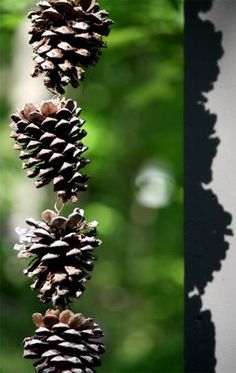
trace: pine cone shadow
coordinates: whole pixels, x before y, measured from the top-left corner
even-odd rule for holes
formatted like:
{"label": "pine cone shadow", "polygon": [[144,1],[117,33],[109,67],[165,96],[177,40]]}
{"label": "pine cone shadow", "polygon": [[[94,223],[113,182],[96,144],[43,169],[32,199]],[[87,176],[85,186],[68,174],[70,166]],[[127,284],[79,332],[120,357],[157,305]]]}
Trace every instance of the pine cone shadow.
{"label": "pine cone shadow", "polygon": [[[213,280],[213,272],[221,270],[221,261],[225,259],[229,245],[224,236],[233,234],[229,228],[232,220],[230,213],[226,212],[214,192],[202,185],[212,182],[212,162],[217,153],[217,147],[221,141],[215,135],[216,116],[205,109],[204,104],[206,100],[203,94],[212,90],[220,72],[218,64],[218,60],[223,56],[223,50],[221,45],[222,33],[215,30],[214,26],[211,22],[202,20],[199,13],[203,11],[208,11],[212,6],[213,0],[203,1],[185,1],[185,8],[185,228],[185,358],[185,372],[214,372],[216,364],[215,351],[215,330],[210,311],[201,311],[201,294],[203,294],[207,284]],[[189,292],[196,288],[200,294],[189,298]]]}

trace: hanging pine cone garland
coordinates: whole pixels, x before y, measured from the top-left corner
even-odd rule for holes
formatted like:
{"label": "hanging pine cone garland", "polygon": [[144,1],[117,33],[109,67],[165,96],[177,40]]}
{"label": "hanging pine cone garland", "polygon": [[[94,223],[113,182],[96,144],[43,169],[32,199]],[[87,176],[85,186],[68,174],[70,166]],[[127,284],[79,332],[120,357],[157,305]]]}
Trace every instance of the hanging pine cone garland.
{"label": "hanging pine cone garland", "polygon": [[29,228],[16,228],[20,240],[13,248],[18,251],[18,258],[31,259],[23,274],[34,279],[31,289],[38,291],[38,298],[43,303],[51,303],[56,309],[48,309],[44,316],[38,313],[33,315],[33,320],[37,328],[33,336],[24,339],[24,357],[38,360],[34,364],[36,373],[95,373],[96,367],[101,365],[100,355],[106,350],[102,341],[103,333],[100,327],[91,319],[67,310],[74,298],[79,298],[85,289],[85,284],[89,279],[95,261],[94,250],[103,243],[97,238],[96,222],[86,222],[83,209],[76,208],[68,217],[61,216],[56,204],[60,200],[61,210],[67,201],[77,202],[79,193],[87,189],[86,183],[89,177],[80,171],[91,161],[83,155],[88,148],[81,142],[87,133],[82,127],[85,121],[79,118],[81,110],[73,100],[60,97],[65,91],[65,87],[70,84],[76,88],[84,76],[85,68],[95,65],[103,49],[106,45],[102,37],[108,36],[112,22],[107,12],[101,9],[96,0],[41,0],[37,5],[37,10],[32,12],[28,16],[31,21],[30,39],[33,49],[34,70],[32,76],[44,75],[44,84],[49,90],[55,92],[56,96],[37,105],[29,103],[11,116],[11,136],[15,141],[14,149],[21,151],[19,157],[23,162],[22,168],[27,170],[28,178],[36,178],[36,187],[41,188],[52,182],[56,198],[55,211],[45,210],[42,215],[42,221],[37,221],[31,218],[26,220]]}
{"label": "hanging pine cone garland", "polygon": [[80,141],[87,134],[85,130],[80,128],[86,122],[78,117],[81,110],[73,100],[68,100],[56,98],[43,102],[37,106],[30,104],[26,104],[23,109],[12,115],[12,121],[11,126],[12,130],[11,137],[15,139],[16,143],[14,148],[21,151],[19,157],[24,160],[23,169],[33,169],[27,172],[29,178],[37,177],[36,187],[39,188],[44,186],[52,181],[54,190],[64,202],[70,199],[75,203],[77,200],[77,195],[79,191],[84,191],[87,187],[86,183],[88,176],[80,173],[80,170],[90,161],[82,155],[88,148]]}
{"label": "hanging pine cone garland", "polygon": [[42,213],[43,221],[36,221],[32,219],[25,220],[30,227],[29,229],[17,228],[17,232],[20,236],[20,244],[15,244],[15,249],[19,251],[18,258],[32,258],[32,261],[24,272],[26,276],[36,278],[35,283],[30,287],[34,290],[39,288],[39,299],[44,303],[52,302],[55,307],[64,307],[70,303],[72,298],[76,298],[80,297],[84,290],[84,284],[90,277],[89,273],[93,268],[93,264],[96,259],[93,254],[94,249],[102,243],[96,236],[96,230],[97,222],[87,223],[84,218],[84,211],[77,208],[67,218],[58,215],[53,211],[47,210]]}
{"label": "hanging pine cone garland", "polygon": [[101,54],[101,49],[107,46],[103,41],[103,36],[107,36],[110,30],[109,27],[113,22],[108,18],[108,13],[100,8],[99,4],[94,0],[43,0],[38,3],[38,10],[31,12],[29,15],[32,25],[30,32],[31,36],[30,42],[33,46],[35,66],[32,76],[36,77],[45,72],[44,83],[47,88],[62,94],[64,93],[64,86],[70,84],[74,87],[78,86],[84,75],[84,71],[82,67],[87,67],[95,64]]}
{"label": "hanging pine cone garland", "polygon": [[95,323],[93,319],[86,318],[81,314],[75,314],[68,310],[62,311],[49,309],[43,317],[40,313],[33,314],[33,320],[37,328],[33,336],[26,338],[23,343],[24,349],[24,358],[39,359],[34,365],[36,373],[49,373],[53,372],[58,373],[94,373],[97,366],[101,365],[100,355],[104,353],[104,345],[101,340],[103,333],[99,325]]}

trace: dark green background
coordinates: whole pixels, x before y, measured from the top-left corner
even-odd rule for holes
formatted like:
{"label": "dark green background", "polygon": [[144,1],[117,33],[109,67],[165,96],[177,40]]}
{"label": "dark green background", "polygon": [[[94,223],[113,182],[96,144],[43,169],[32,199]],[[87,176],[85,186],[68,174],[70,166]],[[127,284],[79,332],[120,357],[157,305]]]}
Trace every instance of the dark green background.
{"label": "dark green background", "polygon": [[[88,134],[84,141],[90,148],[87,154],[92,161],[87,170],[91,177],[88,191],[81,196],[80,205],[84,209],[87,219],[98,220],[100,236],[105,244],[98,251],[99,258],[85,294],[73,304],[73,310],[95,318],[105,330],[107,349],[100,372],[113,373],[183,372],[183,300],[182,205],[182,148],[183,132],[182,128],[183,50],[183,26],[182,3],[174,0],[148,0],[144,1],[124,0],[101,0],[101,5],[109,11],[115,23],[108,39],[108,47],[96,67],[89,70],[81,88],[67,91],[66,97],[73,97],[83,109],[82,117],[87,120],[86,127]],[[2,232],[0,237],[1,277],[1,365],[3,373],[32,373],[31,361],[23,360],[21,342],[23,337],[31,335],[34,329],[31,319],[32,312],[44,311],[46,307],[40,304],[29,287],[31,282],[23,277],[22,270],[27,263],[16,258],[16,252],[11,249],[14,244],[11,221],[17,207],[17,199],[21,198],[27,206],[27,193],[16,193],[18,182],[26,179],[15,151],[11,150],[12,142],[9,138],[10,91],[15,85],[10,85],[12,60],[16,58],[14,44],[15,32],[32,4],[32,0],[1,0],[1,79],[0,166],[1,172],[0,195],[0,221]],[[164,207],[146,207],[137,200],[141,187],[149,193],[159,194],[158,185],[161,193],[163,188],[169,192],[169,198]],[[135,180],[142,170],[150,165],[155,170],[162,170],[167,177],[167,183],[158,184],[154,193],[150,186],[151,176],[137,187]],[[42,208],[53,208],[54,196],[49,186],[40,211],[35,211],[34,218],[39,218]],[[70,212],[73,206],[69,205],[64,212]],[[33,181],[27,181],[34,190]]]}

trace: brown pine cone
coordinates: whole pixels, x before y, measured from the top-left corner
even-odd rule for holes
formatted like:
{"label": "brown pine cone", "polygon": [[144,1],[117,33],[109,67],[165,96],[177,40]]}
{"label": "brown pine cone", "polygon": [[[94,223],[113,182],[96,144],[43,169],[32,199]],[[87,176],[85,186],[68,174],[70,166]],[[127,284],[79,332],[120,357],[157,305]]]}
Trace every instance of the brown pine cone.
{"label": "brown pine cone", "polygon": [[87,67],[95,64],[101,54],[101,49],[107,46],[101,37],[109,35],[109,27],[113,22],[108,18],[108,14],[105,10],[100,10],[99,4],[94,0],[43,0],[38,3],[38,10],[30,13],[29,15],[32,25],[30,32],[31,36],[30,42],[33,46],[35,66],[32,76],[36,77],[45,72],[44,84],[47,88],[60,93],[64,93],[64,86],[70,84],[74,87],[78,86],[80,81],[83,79],[84,71],[81,67]]}
{"label": "brown pine cone", "polygon": [[80,297],[84,290],[84,284],[90,277],[89,272],[92,271],[94,262],[96,259],[93,255],[93,250],[102,243],[96,236],[96,230],[97,222],[87,223],[84,218],[84,211],[77,208],[67,218],[58,215],[53,211],[47,210],[42,213],[43,222],[32,219],[25,220],[30,227],[29,229],[17,228],[16,230],[19,235],[20,244],[16,244],[14,248],[19,251],[18,258],[33,258],[28,267],[23,273],[30,278],[35,277],[37,281],[30,287],[34,290],[39,288],[39,294],[38,298],[44,303],[52,302],[55,307],[64,307],[71,302],[71,298],[76,298]]}
{"label": "brown pine cone", "polygon": [[101,365],[100,355],[105,352],[104,345],[101,340],[103,333],[99,325],[95,323],[93,319],[89,318],[86,319],[82,314],[75,314],[69,310],[61,311],[48,309],[43,317],[39,312],[33,315],[33,321],[37,328],[33,336],[24,339],[23,345],[24,347],[24,357],[31,359],[40,359],[34,365],[36,373],[94,373],[97,366]]}
{"label": "brown pine cone", "polygon": [[29,178],[37,177],[36,187],[40,188],[53,181],[53,189],[64,202],[70,199],[76,203],[78,192],[86,190],[87,186],[86,183],[88,176],[80,173],[80,170],[90,161],[82,155],[88,149],[80,140],[87,134],[85,130],[81,128],[86,121],[78,118],[81,109],[77,107],[75,101],[56,98],[43,102],[35,107],[33,104],[26,104],[24,108],[11,116],[12,121],[11,126],[12,130],[11,137],[15,139],[16,143],[14,148],[21,151],[19,157],[24,160],[23,169],[32,169],[27,172]]}

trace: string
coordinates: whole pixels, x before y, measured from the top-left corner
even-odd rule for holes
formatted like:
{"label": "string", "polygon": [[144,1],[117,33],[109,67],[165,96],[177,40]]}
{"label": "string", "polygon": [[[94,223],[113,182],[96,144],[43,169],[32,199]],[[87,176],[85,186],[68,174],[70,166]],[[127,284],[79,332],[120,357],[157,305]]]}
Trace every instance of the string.
{"label": "string", "polygon": [[[54,205],[54,208],[58,216],[62,211],[63,210],[65,203],[64,205],[64,201],[63,203],[62,200],[57,197]],[[58,207],[58,205],[60,202],[60,207]]]}

